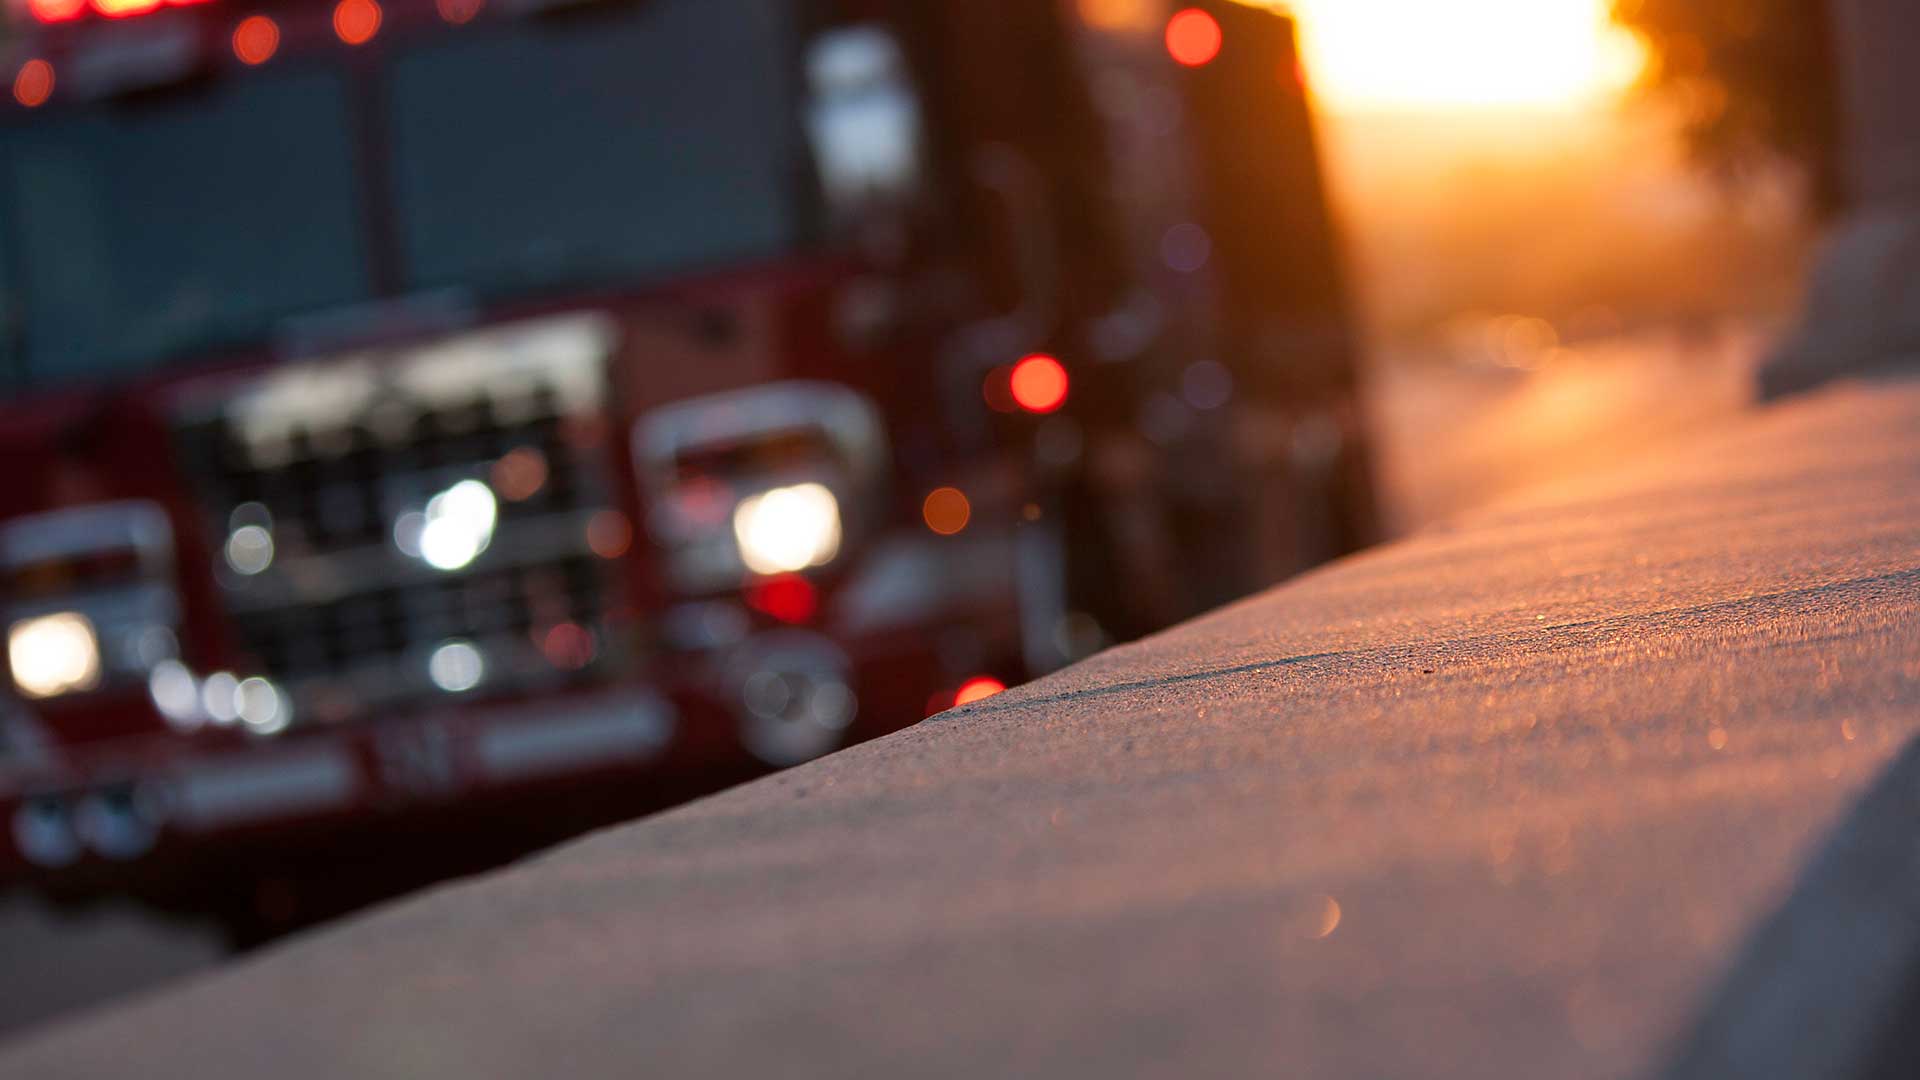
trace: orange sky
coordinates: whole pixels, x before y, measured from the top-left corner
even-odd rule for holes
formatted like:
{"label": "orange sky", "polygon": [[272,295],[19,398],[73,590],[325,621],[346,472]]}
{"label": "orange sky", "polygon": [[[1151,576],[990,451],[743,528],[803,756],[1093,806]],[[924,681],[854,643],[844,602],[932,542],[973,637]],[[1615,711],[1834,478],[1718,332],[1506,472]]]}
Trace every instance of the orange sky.
{"label": "orange sky", "polygon": [[1629,34],[1609,24],[1606,0],[1288,0],[1275,3],[1299,15],[1309,73],[1322,104],[1333,111],[1405,111],[1436,112],[1579,109],[1607,101],[1632,82],[1642,65],[1642,51]]}

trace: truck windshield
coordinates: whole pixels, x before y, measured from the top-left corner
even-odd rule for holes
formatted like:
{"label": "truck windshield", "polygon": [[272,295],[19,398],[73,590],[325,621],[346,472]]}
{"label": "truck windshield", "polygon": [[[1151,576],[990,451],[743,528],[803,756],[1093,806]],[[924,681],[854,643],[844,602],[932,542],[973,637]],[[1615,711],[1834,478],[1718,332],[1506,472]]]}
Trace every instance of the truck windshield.
{"label": "truck windshield", "polygon": [[[0,129],[1,288],[0,345],[29,384],[110,376],[191,358],[200,350],[266,341],[287,317],[374,300],[373,221],[391,228],[388,279],[403,293],[453,288],[486,299],[620,285],[782,252],[798,242],[808,190],[798,115],[791,4],[772,0],[652,0],[579,9],[556,17],[483,19],[461,29],[392,34],[373,76],[320,53],[288,58],[176,92],[62,110]],[[372,125],[351,122],[356,93],[384,117]],[[394,212],[370,215],[360,194],[384,191]],[[366,131],[380,131],[384,145],[366,145]]]}
{"label": "truck windshield", "polygon": [[280,71],[195,87],[191,92],[52,114],[43,121],[0,129],[0,184],[11,226],[5,327],[16,370],[33,382],[111,375],[164,361],[187,350],[247,340],[293,312],[360,300],[368,289],[342,84],[336,74],[290,65]]}
{"label": "truck windshield", "polygon": [[462,286],[483,293],[645,277],[670,269],[771,254],[795,242],[800,156],[788,33],[782,25],[792,5],[761,0],[658,0],[582,12],[562,19],[505,21],[426,41],[400,57],[392,72],[394,183],[404,260],[414,288]]}

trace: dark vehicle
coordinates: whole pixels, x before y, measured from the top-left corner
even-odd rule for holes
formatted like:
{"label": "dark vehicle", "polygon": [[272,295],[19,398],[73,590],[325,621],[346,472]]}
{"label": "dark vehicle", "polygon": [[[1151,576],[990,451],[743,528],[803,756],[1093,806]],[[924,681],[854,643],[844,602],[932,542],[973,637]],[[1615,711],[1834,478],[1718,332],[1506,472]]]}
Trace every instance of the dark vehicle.
{"label": "dark vehicle", "polygon": [[1224,1],[1175,11],[1141,2],[654,0],[25,1],[12,11],[11,101],[0,117],[0,571],[10,674],[0,706],[0,872],[59,899],[120,895],[224,919],[246,940],[912,722],[1355,548],[1372,530],[1356,366],[1289,20]]}

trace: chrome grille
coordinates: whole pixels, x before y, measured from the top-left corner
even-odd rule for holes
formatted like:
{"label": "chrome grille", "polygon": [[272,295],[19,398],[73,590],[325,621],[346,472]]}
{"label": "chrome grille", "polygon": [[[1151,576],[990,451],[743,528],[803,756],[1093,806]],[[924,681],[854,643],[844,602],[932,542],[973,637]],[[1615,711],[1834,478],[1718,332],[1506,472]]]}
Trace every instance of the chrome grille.
{"label": "chrome grille", "polygon": [[[242,389],[200,401],[177,417],[176,443],[216,541],[215,569],[247,673],[265,675],[290,691],[299,718],[337,720],[456,693],[487,694],[603,677],[631,650],[613,638],[609,615],[622,593],[615,541],[631,530],[616,508],[603,384],[611,330],[598,318],[570,317],[474,333],[395,356],[356,355],[288,367]],[[469,560],[433,559],[427,540],[436,496],[478,482],[492,499],[485,530],[467,523],[480,548]],[[475,686],[451,689],[431,676],[434,650],[458,641],[484,657],[484,675]]]}

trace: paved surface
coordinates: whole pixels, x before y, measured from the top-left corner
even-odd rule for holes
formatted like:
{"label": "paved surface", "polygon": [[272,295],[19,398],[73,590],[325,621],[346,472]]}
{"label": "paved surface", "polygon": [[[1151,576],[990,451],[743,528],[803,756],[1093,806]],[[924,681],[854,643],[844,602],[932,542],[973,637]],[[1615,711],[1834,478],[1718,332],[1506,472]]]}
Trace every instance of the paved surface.
{"label": "paved surface", "polygon": [[0,1038],[110,997],[157,986],[220,962],[227,952],[213,928],[167,921],[128,905],[103,906],[78,912],[59,911],[20,894],[0,894],[0,1001]]}
{"label": "paved surface", "polygon": [[1376,464],[1391,525],[1407,533],[1512,494],[1604,467],[1651,444],[1667,443],[1702,425],[1720,423],[1749,407],[1754,395],[1754,360],[1769,348],[1765,334],[1750,325],[1732,324],[1702,333],[1650,332],[1554,349],[1533,368],[1519,370],[1461,364],[1433,354],[1388,352],[1375,364],[1368,385],[1377,444]]}
{"label": "paved surface", "polygon": [[94,1018],[56,1027],[0,1051],[0,1074],[173,1076],[952,1075],[1622,1076],[1662,1061],[1751,930],[1784,898],[1801,863],[1920,723],[1920,382],[1825,391],[1594,476],[1511,500],[1027,686],[822,761],[574,844],[507,872],[444,888]]}

